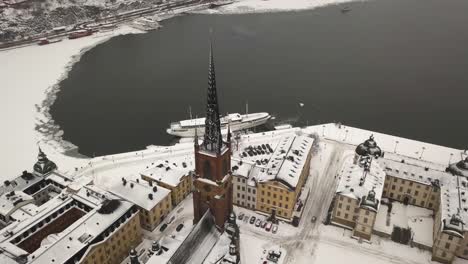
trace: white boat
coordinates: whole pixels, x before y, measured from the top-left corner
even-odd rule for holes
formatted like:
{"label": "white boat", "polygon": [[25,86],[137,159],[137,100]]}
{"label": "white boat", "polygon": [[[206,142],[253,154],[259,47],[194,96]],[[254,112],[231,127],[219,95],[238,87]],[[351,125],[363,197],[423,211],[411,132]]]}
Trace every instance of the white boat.
{"label": "white boat", "polygon": [[[228,123],[232,132],[247,129],[261,125],[266,123],[272,116],[265,112],[260,113],[251,113],[242,115],[238,113],[229,114],[226,116],[220,118],[222,132],[223,134],[227,133]],[[168,134],[180,137],[194,137],[196,129],[198,136],[203,136],[205,127],[205,118],[197,118],[195,119],[184,120],[177,122],[173,122],[167,130]]]}

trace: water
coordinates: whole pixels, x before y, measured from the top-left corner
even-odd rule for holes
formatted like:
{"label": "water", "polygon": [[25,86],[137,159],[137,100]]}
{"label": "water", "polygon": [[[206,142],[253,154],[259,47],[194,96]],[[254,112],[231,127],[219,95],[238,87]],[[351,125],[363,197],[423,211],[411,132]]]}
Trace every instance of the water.
{"label": "water", "polygon": [[[247,100],[250,112],[267,111],[281,118],[302,117],[301,122],[310,124],[338,121],[357,127],[458,148],[466,148],[468,125],[468,2],[460,0],[378,0],[368,2],[350,4],[352,12],[341,14],[339,7],[331,6],[309,11],[245,15],[194,15],[179,17],[166,22],[163,29],[146,34],[120,36],[87,52],[71,71],[69,77],[61,83],[62,90],[51,110],[53,117],[65,132],[64,138],[79,147],[81,153],[91,156],[115,153],[140,149],[150,144],[169,144],[172,138],[164,132],[170,122],[188,118],[188,106],[192,107],[193,115],[204,116],[207,84],[209,27],[214,29],[214,50],[219,98],[222,112],[244,112]],[[299,102],[306,104],[299,109]]]}

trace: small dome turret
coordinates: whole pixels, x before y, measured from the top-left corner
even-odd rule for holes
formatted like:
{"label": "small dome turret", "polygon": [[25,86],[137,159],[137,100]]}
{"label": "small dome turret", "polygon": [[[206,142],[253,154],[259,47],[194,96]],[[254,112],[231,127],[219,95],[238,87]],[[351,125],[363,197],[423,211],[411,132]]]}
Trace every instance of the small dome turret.
{"label": "small dome turret", "polygon": [[57,168],[56,164],[48,159],[46,155],[41,149],[39,146],[38,160],[35,164],[33,168],[35,172],[41,175],[44,175],[49,173],[56,169],[58,169]]}
{"label": "small dome turret", "polygon": [[356,150],[355,151],[357,155],[362,156],[367,156],[380,157],[382,154],[380,147],[379,148],[372,134],[366,141],[357,146]]}
{"label": "small dome turret", "polygon": [[131,249],[130,254],[130,264],[140,264],[140,261],[139,261],[137,253],[135,249]]}
{"label": "small dome turret", "polygon": [[446,171],[448,171],[456,175],[466,177],[468,178],[468,157],[465,158],[456,163],[450,164]]}

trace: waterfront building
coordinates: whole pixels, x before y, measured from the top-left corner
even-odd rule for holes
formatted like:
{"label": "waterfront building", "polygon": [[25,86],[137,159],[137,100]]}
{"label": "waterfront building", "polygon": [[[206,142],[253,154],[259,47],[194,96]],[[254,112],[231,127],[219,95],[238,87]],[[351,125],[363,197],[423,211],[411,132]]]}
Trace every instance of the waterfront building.
{"label": "waterfront building", "polygon": [[[433,260],[445,263],[452,263],[456,257],[468,259],[468,230],[465,225],[468,221],[468,179],[465,173],[468,167],[468,159],[466,158],[449,166],[445,171],[432,168],[426,162],[406,160],[403,156],[400,160],[396,159],[377,158],[383,154],[372,137],[356,148],[353,162],[345,161],[340,176],[340,180],[333,204],[331,219],[331,223],[354,230],[352,235],[369,241],[374,230],[375,215],[379,208],[379,203],[383,199],[400,202],[406,205],[411,205],[426,208],[434,211],[433,236],[431,246]],[[428,248],[424,244],[421,248]],[[368,167],[366,175],[366,165]]]}
{"label": "waterfront building", "polygon": [[[259,154],[253,156],[250,161],[248,155],[243,158],[233,158],[233,167],[232,167],[234,194],[233,199],[235,204],[249,209],[256,210],[268,215],[274,215],[287,221],[293,221],[294,224],[298,223],[302,206],[304,201],[298,200],[304,189],[304,184],[309,174],[310,168],[310,160],[312,156],[312,150],[314,139],[307,136],[301,136],[293,134],[289,134],[281,137],[275,141],[267,140],[264,142],[259,142],[259,145],[250,146],[245,150],[248,152],[254,151]],[[269,145],[274,143],[274,149]]]}
{"label": "waterfront building", "polygon": [[126,257],[130,249],[141,242],[141,231],[138,210],[136,206],[94,186],[83,187],[79,192],[73,194],[64,192],[31,211],[26,205],[20,208],[29,214],[25,217],[19,219],[17,224],[8,226],[3,229],[6,235],[0,239],[0,245],[4,250],[6,256],[12,260],[36,264],[63,263],[69,264],[76,263],[90,264],[94,263],[105,264],[118,263]]}
{"label": "waterfront building", "polygon": [[[315,139],[305,136],[289,135],[282,138],[265,167],[259,174],[257,180],[257,210],[270,214],[274,214],[280,217],[287,219],[292,218],[295,210],[298,197],[299,197],[310,170],[310,162],[312,154],[312,146]],[[296,222],[300,219],[296,218]]]}
{"label": "waterfront building", "polygon": [[172,202],[172,206],[174,207],[184,200],[192,191],[192,178],[189,169],[185,163],[185,168],[183,167],[181,168],[172,163],[172,165],[165,161],[163,162],[161,161],[158,165],[154,167],[144,171],[140,173],[142,179],[156,185],[169,189],[171,192]]}
{"label": "waterfront building", "polygon": [[344,163],[341,173],[341,178],[338,185],[332,215],[331,222],[348,228],[353,230],[353,235],[357,237],[369,240],[371,237],[378,209],[379,209],[385,176],[384,172],[376,162],[367,162],[358,165],[348,159]]}
{"label": "waterfront building", "polygon": [[116,180],[108,189],[109,192],[138,206],[140,210],[140,217],[139,217],[141,225],[144,229],[151,231],[157,227],[173,209],[171,195],[171,191],[163,187],[154,185],[142,180],[137,180],[135,181],[122,178],[120,182]]}

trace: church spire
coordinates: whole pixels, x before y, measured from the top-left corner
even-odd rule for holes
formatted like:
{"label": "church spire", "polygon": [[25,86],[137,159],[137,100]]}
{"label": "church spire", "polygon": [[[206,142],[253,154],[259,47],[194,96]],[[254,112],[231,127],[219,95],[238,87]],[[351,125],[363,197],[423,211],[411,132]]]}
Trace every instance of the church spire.
{"label": "church spire", "polygon": [[205,131],[203,145],[205,149],[213,152],[220,153],[223,145],[222,139],[221,128],[219,113],[218,99],[217,95],[216,86],[216,80],[215,71],[213,50],[212,46],[212,42],[210,41],[209,68],[208,82],[207,103],[206,115],[205,124]]}

